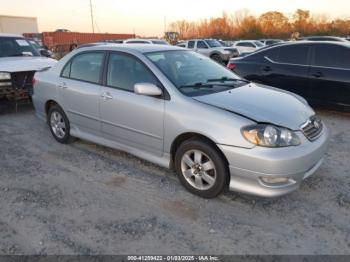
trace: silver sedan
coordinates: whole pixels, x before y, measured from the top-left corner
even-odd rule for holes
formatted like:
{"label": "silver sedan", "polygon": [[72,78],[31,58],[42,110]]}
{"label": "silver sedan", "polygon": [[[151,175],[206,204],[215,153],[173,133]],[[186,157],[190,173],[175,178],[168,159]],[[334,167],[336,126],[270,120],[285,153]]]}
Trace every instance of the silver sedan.
{"label": "silver sedan", "polygon": [[240,78],[224,67],[199,54],[178,47],[154,45],[129,45],[108,45],[83,48],[74,51],[66,56],[52,68],[35,74],[33,99],[37,116],[48,122],[53,137],[60,143],[68,143],[75,137],[128,152],[139,157],[165,167],[175,169],[182,184],[191,192],[200,196],[210,198],[216,196],[226,189],[267,197],[279,196],[297,189],[302,181],[316,171],[321,164],[328,145],[328,130],[303,98],[291,93],[252,83]]}

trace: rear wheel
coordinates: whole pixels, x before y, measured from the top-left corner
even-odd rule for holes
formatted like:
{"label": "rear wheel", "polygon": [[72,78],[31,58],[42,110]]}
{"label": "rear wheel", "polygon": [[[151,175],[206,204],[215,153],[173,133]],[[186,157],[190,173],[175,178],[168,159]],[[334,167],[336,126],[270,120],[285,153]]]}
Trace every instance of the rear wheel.
{"label": "rear wheel", "polygon": [[211,59],[215,61],[220,64],[223,64],[223,61],[220,55],[216,54],[213,54],[211,57]]}
{"label": "rear wheel", "polygon": [[223,191],[227,184],[229,177],[228,169],[222,155],[215,147],[205,140],[189,140],[182,143],[178,149],[175,156],[175,168],[178,175],[179,179],[186,189],[187,189],[192,193],[205,198],[211,198],[215,197]]}
{"label": "rear wheel", "polygon": [[49,109],[48,114],[48,123],[52,134],[57,141],[61,143],[68,143],[71,141],[70,130],[70,124],[68,119],[63,110],[58,105],[54,105]]}

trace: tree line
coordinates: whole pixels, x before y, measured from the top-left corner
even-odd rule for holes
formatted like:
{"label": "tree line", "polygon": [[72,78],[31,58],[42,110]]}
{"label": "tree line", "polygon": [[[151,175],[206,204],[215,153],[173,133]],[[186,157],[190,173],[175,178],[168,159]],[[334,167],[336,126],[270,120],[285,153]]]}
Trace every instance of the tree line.
{"label": "tree line", "polygon": [[275,38],[290,39],[296,38],[304,36],[315,35],[350,36],[350,19],[330,19],[324,15],[313,15],[307,10],[298,9],[293,14],[289,16],[277,11],[272,11],[264,13],[259,16],[255,16],[250,14],[249,10],[240,10],[231,15],[225,13],[220,17],[212,18],[194,22],[190,22],[185,20],[181,20],[171,23],[169,29],[178,33],[180,39],[203,38],[213,38],[226,40],[243,39]]}

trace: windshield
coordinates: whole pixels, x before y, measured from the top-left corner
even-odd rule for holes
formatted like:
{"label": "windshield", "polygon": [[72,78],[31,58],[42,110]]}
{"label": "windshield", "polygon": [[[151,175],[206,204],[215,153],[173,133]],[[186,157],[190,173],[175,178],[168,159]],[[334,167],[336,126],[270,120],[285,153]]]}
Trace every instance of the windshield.
{"label": "windshield", "polygon": [[218,47],[222,47],[222,43],[221,45],[220,42],[216,40],[205,40],[206,43],[212,48]]}
{"label": "windshield", "polygon": [[23,38],[7,37],[0,37],[0,57],[24,56],[41,56],[38,52],[27,40]]}
{"label": "windshield", "polygon": [[265,45],[263,44],[259,41],[256,41],[254,42],[257,47],[262,47]]}
{"label": "windshield", "polygon": [[36,41],[32,40],[27,40],[33,47],[37,49],[41,49],[42,48]]}
{"label": "windshield", "polygon": [[225,67],[215,62],[209,58],[194,52],[185,50],[177,50],[175,51],[166,51],[146,53],[146,55],[168,78],[183,94],[190,96],[195,96],[208,94],[228,90],[245,84],[247,83]]}

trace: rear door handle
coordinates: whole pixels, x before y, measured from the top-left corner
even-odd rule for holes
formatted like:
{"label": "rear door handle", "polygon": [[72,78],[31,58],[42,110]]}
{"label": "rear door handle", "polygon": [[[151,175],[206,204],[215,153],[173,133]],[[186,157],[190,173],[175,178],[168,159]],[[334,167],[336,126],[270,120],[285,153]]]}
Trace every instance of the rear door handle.
{"label": "rear door handle", "polygon": [[106,92],[101,95],[101,96],[106,102],[106,100],[110,100],[114,98],[113,97],[110,93]]}
{"label": "rear door handle", "polygon": [[312,76],[316,78],[320,78],[324,76],[322,72],[315,72],[317,73],[313,73]]}
{"label": "rear door handle", "polygon": [[59,84],[58,87],[65,89],[69,87],[67,86],[66,82],[63,82]]}
{"label": "rear door handle", "polygon": [[262,70],[265,72],[269,72],[273,69],[269,66],[265,66],[265,68],[264,66]]}

